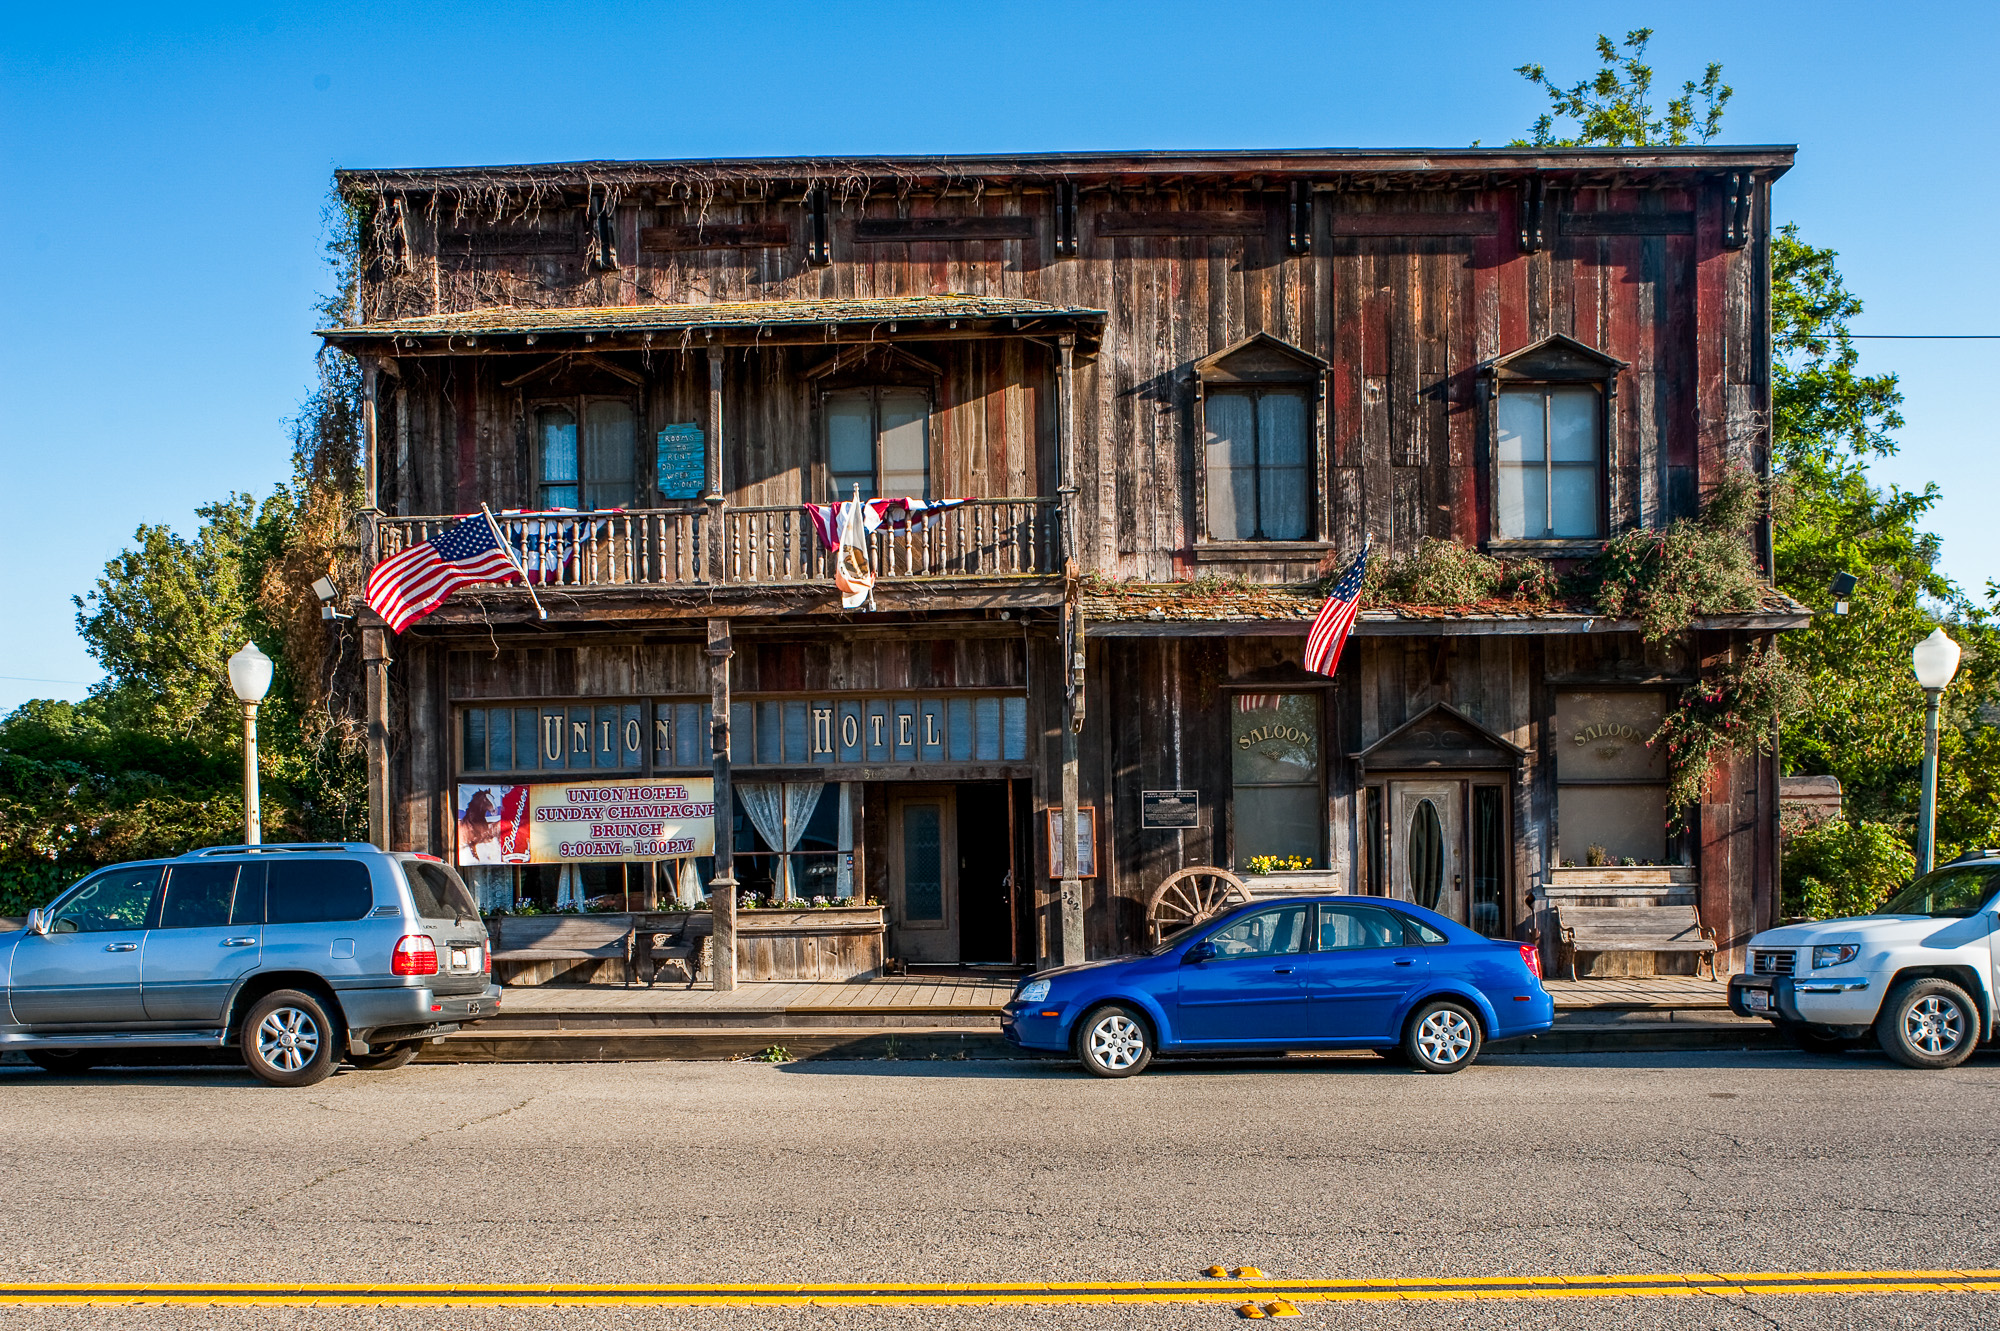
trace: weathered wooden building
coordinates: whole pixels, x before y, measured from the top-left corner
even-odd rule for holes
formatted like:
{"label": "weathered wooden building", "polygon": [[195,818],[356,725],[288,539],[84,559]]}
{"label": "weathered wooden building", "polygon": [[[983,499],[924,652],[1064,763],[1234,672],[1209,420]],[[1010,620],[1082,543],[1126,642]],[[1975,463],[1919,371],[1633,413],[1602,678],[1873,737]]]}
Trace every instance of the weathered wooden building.
{"label": "weathered wooden building", "polygon": [[[867,893],[888,908],[888,955],[908,962],[1044,962],[1109,954],[1146,941],[1151,894],[1176,869],[1296,857],[1344,888],[1423,900],[1495,936],[1523,932],[1551,900],[1633,891],[1692,899],[1728,954],[1774,913],[1776,759],[1740,757],[1717,768],[1687,831],[1668,834],[1663,762],[1643,741],[1697,670],[1803,619],[1775,592],[1761,611],[1703,621],[1681,645],[1647,649],[1632,626],[1573,609],[1371,607],[1332,680],[1300,668],[1316,579],[1371,538],[1378,556],[1439,536],[1495,553],[1577,561],[1615,533],[1691,515],[1728,467],[1768,469],[1769,188],[1793,160],[1789,147],[1069,154],[993,158],[703,161],[343,172],[339,183],[365,219],[360,322],[324,333],[365,367],[370,558],[381,558],[485,506],[546,571],[538,611],[518,585],[464,593],[400,636],[362,614],[371,690],[371,810],[378,839],[448,854],[465,782],[708,774],[721,718],[737,795],[722,807],[742,889],[781,897]],[[974,502],[872,537],[875,609],[843,613],[806,504],[863,495]],[[689,873],[609,865],[584,868],[590,891],[691,892]],[[495,899],[562,890],[550,874],[500,867],[478,875]],[[1067,889],[1056,820],[1068,797],[1083,837]]]}

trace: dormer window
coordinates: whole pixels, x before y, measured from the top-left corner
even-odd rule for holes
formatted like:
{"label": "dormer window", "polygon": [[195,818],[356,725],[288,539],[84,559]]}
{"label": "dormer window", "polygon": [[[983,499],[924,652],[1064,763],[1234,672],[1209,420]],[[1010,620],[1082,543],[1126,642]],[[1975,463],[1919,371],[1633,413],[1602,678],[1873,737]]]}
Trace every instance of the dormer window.
{"label": "dormer window", "polygon": [[1261,332],[1197,363],[1199,445],[1196,456],[1203,539],[1208,542],[1301,542],[1315,539],[1319,522],[1319,433],[1316,427],[1325,362]]}
{"label": "dormer window", "polygon": [[1481,371],[1489,386],[1488,430],[1493,542],[1592,542],[1606,537],[1609,528],[1613,403],[1621,362],[1565,336],[1556,335],[1488,363]]}

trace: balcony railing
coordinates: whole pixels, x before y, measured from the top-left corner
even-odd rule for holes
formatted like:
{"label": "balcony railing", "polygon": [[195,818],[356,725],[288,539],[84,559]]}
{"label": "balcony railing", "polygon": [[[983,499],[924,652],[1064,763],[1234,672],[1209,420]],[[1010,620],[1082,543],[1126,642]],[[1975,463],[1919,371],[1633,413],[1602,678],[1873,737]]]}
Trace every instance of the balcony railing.
{"label": "balcony railing", "polygon": [[[714,519],[705,505],[686,505],[673,508],[495,516],[502,532],[539,585],[583,588],[637,586],[781,586],[832,582],[832,558],[801,506],[722,507],[720,548],[713,543]],[[941,512],[917,526],[879,529],[869,537],[870,562],[879,582],[907,579],[984,579],[1051,575],[1059,570],[1058,502],[1051,498],[979,499]],[[374,518],[374,559],[382,560],[453,527],[459,516]]]}

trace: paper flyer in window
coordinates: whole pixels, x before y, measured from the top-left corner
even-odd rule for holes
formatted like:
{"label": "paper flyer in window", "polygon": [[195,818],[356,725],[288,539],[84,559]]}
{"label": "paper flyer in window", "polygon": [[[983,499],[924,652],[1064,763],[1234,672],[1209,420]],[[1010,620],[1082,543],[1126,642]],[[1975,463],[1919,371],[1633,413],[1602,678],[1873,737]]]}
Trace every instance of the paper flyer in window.
{"label": "paper flyer in window", "polygon": [[710,856],[714,851],[714,790],[712,777],[671,780],[534,784],[460,784],[456,803],[459,866],[635,862]]}

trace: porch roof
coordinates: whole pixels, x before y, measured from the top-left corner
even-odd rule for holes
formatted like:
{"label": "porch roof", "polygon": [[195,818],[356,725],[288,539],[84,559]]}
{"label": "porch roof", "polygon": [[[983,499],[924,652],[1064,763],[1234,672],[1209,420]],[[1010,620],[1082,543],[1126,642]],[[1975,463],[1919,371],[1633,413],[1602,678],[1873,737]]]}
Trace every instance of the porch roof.
{"label": "porch roof", "polygon": [[396,348],[477,351],[479,338],[495,339],[500,345],[491,349],[521,349],[547,335],[576,335],[585,340],[605,339],[608,345],[648,343],[663,332],[684,345],[728,332],[770,341],[772,332],[794,335],[781,340],[846,341],[858,334],[873,341],[893,334],[913,338],[1023,334],[1103,324],[1106,311],[1010,297],[946,294],[922,296],[541,308],[499,307],[430,315],[318,330],[318,335],[343,347],[390,340]]}
{"label": "porch roof", "polygon": [[[1081,599],[1090,637],[1244,635],[1304,636],[1326,599],[1315,584],[1176,583],[1096,582],[1085,589]],[[1555,602],[1538,607],[1496,598],[1463,606],[1386,605],[1363,608],[1353,630],[1356,635],[1436,635],[1533,634],[1637,631],[1637,621],[1605,617],[1583,602]],[[1695,628],[1781,630],[1809,626],[1812,610],[1773,587],[1763,588],[1757,609],[1696,619]]]}

